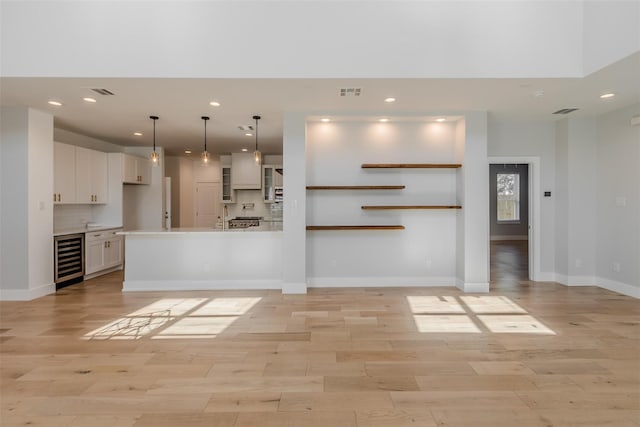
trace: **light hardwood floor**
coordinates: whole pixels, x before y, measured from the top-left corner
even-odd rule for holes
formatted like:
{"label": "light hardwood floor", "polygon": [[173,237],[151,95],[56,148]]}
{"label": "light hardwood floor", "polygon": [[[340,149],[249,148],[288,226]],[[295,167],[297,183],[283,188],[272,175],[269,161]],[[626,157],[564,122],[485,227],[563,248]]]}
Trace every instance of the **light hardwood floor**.
{"label": "light hardwood floor", "polygon": [[29,302],[0,302],[1,382],[1,425],[92,426],[211,426],[215,427],[276,426],[366,427],[383,426],[640,426],[640,303],[635,299],[592,287],[569,288],[553,283],[528,282],[512,272],[512,265],[494,251],[491,293],[466,295],[453,288],[395,288],[311,289],[306,296],[284,296],[278,291],[148,293],[121,293],[122,273],[113,273]]}

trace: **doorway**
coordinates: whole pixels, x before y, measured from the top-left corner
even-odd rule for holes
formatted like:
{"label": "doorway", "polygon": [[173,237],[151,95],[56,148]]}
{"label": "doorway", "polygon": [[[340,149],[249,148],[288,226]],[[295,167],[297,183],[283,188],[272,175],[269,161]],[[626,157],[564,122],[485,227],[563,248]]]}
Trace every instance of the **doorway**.
{"label": "doorway", "polygon": [[490,243],[490,283],[495,284],[499,281],[507,281],[511,283],[528,280],[535,281],[541,276],[539,263],[540,257],[540,157],[489,157],[489,169]]}
{"label": "doorway", "polygon": [[202,182],[197,182],[195,192],[195,216],[194,221],[195,227],[202,228],[214,228],[220,215],[220,206],[221,202],[220,187],[220,183]]}

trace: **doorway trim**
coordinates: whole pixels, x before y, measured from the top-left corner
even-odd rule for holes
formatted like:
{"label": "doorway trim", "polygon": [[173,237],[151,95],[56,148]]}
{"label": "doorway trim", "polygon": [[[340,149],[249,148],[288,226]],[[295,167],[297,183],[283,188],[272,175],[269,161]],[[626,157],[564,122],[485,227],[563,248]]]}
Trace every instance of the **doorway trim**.
{"label": "doorway trim", "polygon": [[495,164],[527,164],[529,171],[529,181],[528,185],[529,195],[529,206],[528,210],[529,218],[528,243],[529,275],[529,280],[534,281],[539,281],[541,277],[540,263],[541,253],[541,229],[540,206],[541,202],[540,193],[541,184],[540,169],[540,157],[536,156],[488,156],[488,165]]}

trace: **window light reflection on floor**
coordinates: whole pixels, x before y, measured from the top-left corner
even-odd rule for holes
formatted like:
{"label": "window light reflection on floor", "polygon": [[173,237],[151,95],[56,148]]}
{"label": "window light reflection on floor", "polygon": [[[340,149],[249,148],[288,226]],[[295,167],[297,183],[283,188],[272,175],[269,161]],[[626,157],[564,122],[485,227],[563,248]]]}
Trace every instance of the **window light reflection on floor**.
{"label": "window light reflection on floor", "polygon": [[555,335],[555,332],[534,317],[528,314],[526,310],[505,296],[476,296],[464,295],[459,297],[453,296],[406,296],[407,302],[411,309],[417,331],[423,333],[479,333],[483,332]]}
{"label": "window light reflection on floor", "polygon": [[162,338],[166,339],[187,338],[213,338],[224,331],[241,316],[245,314],[260,301],[261,297],[239,297],[235,298],[167,298],[159,300],[109,323],[84,335],[83,339],[90,340],[135,340],[149,335],[154,339]]}
{"label": "window light reflection on floor", "polygon": [[464,309],[454,296],[406,296],[407,300],[411,309],[412,313],[417,314],[446,313],[465,313]]}

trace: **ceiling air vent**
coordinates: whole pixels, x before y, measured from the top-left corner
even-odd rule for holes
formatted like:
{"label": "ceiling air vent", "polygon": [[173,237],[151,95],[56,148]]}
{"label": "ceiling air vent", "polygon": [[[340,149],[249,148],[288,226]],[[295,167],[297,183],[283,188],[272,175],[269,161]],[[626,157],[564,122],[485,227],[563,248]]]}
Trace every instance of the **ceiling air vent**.
{"label": "ceiling air vent", "polygon": [[254,130],[254,126],[252,125],[239,125],[238,128],[243,131],[252,131]]}
{"label": "ceiling air vent", "polygon": [[565,115],[578,110],[578,108],[563,108],[565,109],[561,109],[554,112],[551,114],[561,114]]}
{"label": "ceiling air vent", "polygon": [[339,96],[344,97],[349,97],[353,96],[357,97],[360,96],[362,89],[360,88],[340,88],[339,91]]}
{"label": "ceiling air vent", "polygon": [[98,94],[106,96],[110,96],[114,95],[114,93],[107,89],[101,88],[91,88],[91,90]]}

